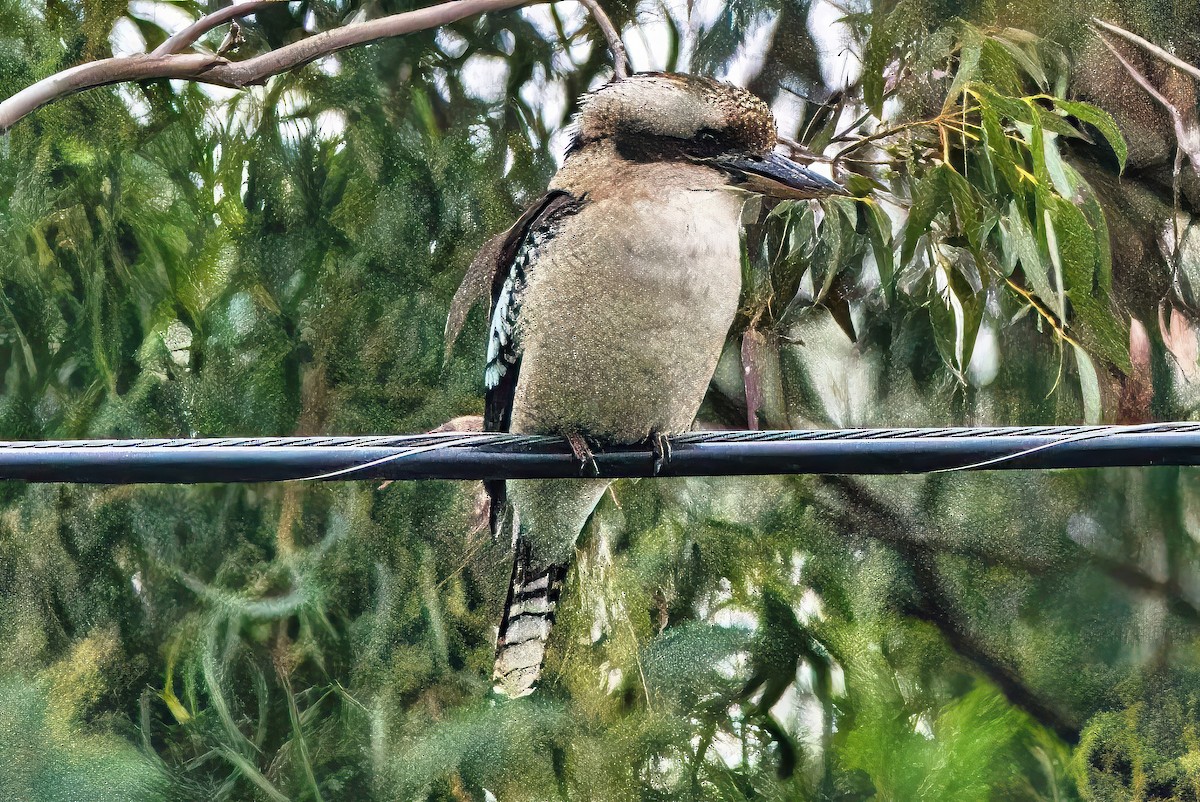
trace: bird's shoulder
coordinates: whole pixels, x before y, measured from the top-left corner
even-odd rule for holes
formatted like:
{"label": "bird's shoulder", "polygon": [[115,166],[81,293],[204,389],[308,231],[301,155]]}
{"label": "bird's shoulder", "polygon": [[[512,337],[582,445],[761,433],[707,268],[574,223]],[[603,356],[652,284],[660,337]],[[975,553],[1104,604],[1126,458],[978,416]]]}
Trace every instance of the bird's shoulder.
{"label": "bird's shoulder", "polygon": [[563,216],[576,212],[585,201],[583,197],[561,188],[550,188],[537,202],[530,206],[510,228],[488,240],[476,254],[452,300],[445,328],[445,347],[447,359],[470,310],[481,298],[488,296],[494,303],[530,235],[545,236]]}

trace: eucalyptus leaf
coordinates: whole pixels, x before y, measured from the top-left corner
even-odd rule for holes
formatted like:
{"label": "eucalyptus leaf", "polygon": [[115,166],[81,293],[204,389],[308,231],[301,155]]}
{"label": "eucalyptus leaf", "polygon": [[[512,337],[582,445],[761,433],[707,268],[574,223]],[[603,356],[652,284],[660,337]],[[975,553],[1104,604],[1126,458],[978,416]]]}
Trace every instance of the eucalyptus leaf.
{"label": "eucalyptus leaf", "polygon": [[1000,96],[1012,97],[1022,94],[1022,79],[1012,56],[1008,50],[993,38],[987,37],[982,44],[979,64],[980,84],[993,90]]}
{"label": "eucalyptus leaf", "polygon": [[1062,306],[1062,298],[1054,289],[1049,273],[1051,266],[1048,259],[1042,255],[1042,251],[1024,212],[1015,202],[1010,203],[1007,216],[1003,219],[1005,223],[1004,230],[1011,244],[1012,251],[1016,256],[1029,287],[1038,299],[1052,309],[1055,315],[1060,319],[1065,318],[1065,311]]}
{"label": "eucalyptus leaf", "polygon": [[1084,422],[1090,424],[1100,424],[1102,417],[1100,387],[1096,370],[1090,358],[1085,350],[1077,345],[1072,345],[1078,370],[1080,389],[1083,401],[1084,413]]}
{"label": "eucalyptus leaf", "polygon": [[941,172],[957,218],[959,230],[965,233],[973,246],[979,247],[986,234],[981,225],[982,216],[978,198],[974,189],[962,175],[948,165],[944,165]]}
{"label": "eucalyptus leaf", "polygon": [[[1066,282],[1064,276],[1064,255],[1059,243],[1055,222],[1050,209],[1042,208],[1042,229],[1045,237],[1045,244],[1053,271],[1053,282],[1056,302],[1054,306],[1060,320],[1065,319],[1065,292]],[[1068,257],[1077,254],[1069,254]]]}
{"label": "eucalyptus leaf", "polygon": [[1011,29],[997,33],[990,37],[1006,50],[1015,63],[1043,89],[1048,88],[1049,82],[1039,56],[1036,51],[1035,42],[1018,43],[1011,38],[1012,34],[1008,33]]}
{"label": "eucalyptus leaf", "polygon": [[1058,135],[1050,134],[1045,137],[1044,144],[1044,155],[1048,173],[1055,191],[1064,198],[1073,199],[1079,190],[1082,180],[1077,171],[1063,159],[1058,141]]}
{"label": "eucalyptus leaf", "polygon": [[944,112],[957,102],[964,89],[977,79],[983,42],[982,36],[973,26],[968,28],[960,43],[960,48],[958,68],[947,94],[945,103],[943,107]]}
{"label": "eucalyptus leaf", "polygon": [[1082,338],[1090,350],[1127,374],[1131,368],[1128,347],[1127,327],[1115,317],[1109,294],[1110,283],[1103,265],[1103,248],[1098,245],[1097,233],[1082,210],[1069,202],[1059,199],[1048,207],[1047,213],[1052,221],[1063,272],[1063,279],[1073,313],[1082,334]]}
{"label": "eucalyptus leaf", "polygon": [[870,31],[863,54],[863,64],[862,89],[864,102],[869,110],[878,118],[882,118],[886,74],[891,65],[898,44],[897,39],[900,30],[897,16],[883,13],[882,9],[876,9],[872,12]]}
{"label": "eucalyptus leaf", "polygon": [[1109,144],[1117,158],[1120,170],[1124,171],[1128,155],[1128,147],[1124,137],[1112,116],[1107,112],[1097,106],[1080,101],[1059,100],[1055,100],[1055,106],[1062,111],[1096,128]]}
{"label": "eucalyptus leaf", "polygon": [[984,312],[983,296],[976,292],[963,280],[958,271],[941,257],[939,261],[940,287],[935,298],[929,302],[930,318],[936,343],[939,351],[948,364],[953,365],[958,379],[965,382],[966,369],[970,363]]}
{"label": "eucalyptus leaf", "polygon": [[894,294],[895,259],[891,219],[878,203],[872,202],[863,206],[867,232],[871,245],[885,298],[890,302]]}
{"label": "eucalyptus leaf", "polygon": [[[1002,120],[1002,112],[997,107],[988,93],[977,93],[976,97],[982,122],[982,152],[987,164],[1004,180],[1008,191],[1019,198],[1024,196],[1026,184],[1022,177],[1023,161],[1006,134]],[[997,183],[996,190],[1001,189]]]}
{"label": "eucalyptus leaf", "polygon": [[904,230],[904,235],[900,262],[901,266],[909,264],[916,250],[920,238],[930,232],[930,228],[938,213],[946,209],[952,203],[947,184],[946,172],[950,169],[944,165],[938,165],[918,181],[912,192],[912,201]]}

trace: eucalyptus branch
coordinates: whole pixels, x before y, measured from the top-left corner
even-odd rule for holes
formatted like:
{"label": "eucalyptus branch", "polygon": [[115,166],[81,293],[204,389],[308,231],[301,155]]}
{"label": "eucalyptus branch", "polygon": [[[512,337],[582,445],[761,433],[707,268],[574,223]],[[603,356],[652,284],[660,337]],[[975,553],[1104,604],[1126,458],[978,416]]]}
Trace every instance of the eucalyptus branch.
{"label": "eucalyptus branch", "polygon": [[628,58],[620,34],[597,0],[580,0],[581,4],[586,8],[606,39],[613,59],[614,79],[619,80],[628,77]]}
{"label": "eucalyptus branch", "polygon": [[1140,47],[1161,60],[1187,73],[1197,80],[1200,80],[1200,68],[1180,59],[1162,48],[1135,34],[1121,27],[1093,16],[1092,23]]}
{"label": "eucalyptus branch", "polygon": [[40,81],[0,102],[0,133],[7,131],[16,122],[45,105],[67,96],[90,88],[123,82],[167,78],[213,82],[207,76],[215,66],[228,63],[225,59],[209,54],[193,54],[158,56],[146,55],[104,59],[70,68]]}
{"label": "eucalyptus branch", "polygon": [[267,7],[286,2],[286,0],[250,0],[242,3],[226,7],[200,18],[171,36],[150,53],[154,56],[163,56],[181,53],[210,31],[229,21],[251,15]]}
{"label": "eucalyptus branch", "polygon": [[936,567],[936,555],[945,551],[941,538],[924,540],[910,533],[936,531],[936,525],[926,526],[927,521],[917,521],[897,513],[873,494],[866,484],[841,476],[819,477],[820,486],[832,491],[841,503],[834,519],[842,530],[886,542],[906,562],[915,587],[913,596],[898,607],[902,612],[935,625],[954,652],[973,665],[999,688],[1008,700],[1066,739],[1071,741],[1078,736],[1080,725],[1072,711],[1062,708],[1031,685],[1009,661],[994,653],[972,633],[967,621],[957,615],[954,600],[944,587]]}
{"label": "eucalyptus branch", "polygon": [[1105,555],[1070,541],[1061,543],[1066,550],[1050,557],[1041,558],[1017,551],[1007,551],[965,544],[941,530],[939,523],[924,515],[906,515],[890,507],[871,490],[868,483],[846,476],[824,476],[817,479],[819,486],[832,491],[840,506],[817,505],[840,524],[840,531],[851,531],[904,550],[932,555],[944,554],[972,561],[997,564],[1035,576],[1051,576],[1087,564],[1124,587],[1163,599],[1175,613],[1193,625],[1200,625],[1200,606],[1176,579],[1158,579],[1138,566],[1136,562]]}
{"label": "eucalyptus branch", "polygon": [[939,523],[925,515],[905,515],[884,502],[865,482],[845,476],[815,477],[819,486],[831,492],[832,505],[819,500],[817,505],[842,531],[888,544],[904,557],[911,571],[917,593],[903,610],[936,626],[953,649],[984,672],[1014,704],[1025,709],[1067,739],[1078,737],[1079,723],[1074,712],[1039,694],[1008,661],[999,658],[971,633],[971,628],[956,611],[954,599],[946,590],[936,567],[937,555],[948,555],[975,563],[1002,565],[1053,582],[1070,570],[1086,565],[1128,589],[1164,600],[1171,612],[1194,627],[1200,623],[1200,607],[1178,580],[1157,578],[1140,567],[1135,561],[1104,555],[1069,540],[1061,542],[1069,550],[1041,558],[1023,552],[972,547],[941,531]]}
{"label": "eucalyptus branch", "polygon": [[0,102],[0,134],[37,109],[59,99],[87,89],[124,82],[167,78],[187,80],[238,89],[262,83],[269,77],[291,70],[338,51],[389,38],[434,28],[469,17],[530,4],[535,0],[452,0],[441,4],[358,23],[323,32],[267,53],[239,62],[233,62],[219,56],[202,54],[143,54],[105,59],[72,67],[42,80]]}
{"label": "eucalyptus branch", "polygon": [[936,568],[927,557],[919,552],[912,554],[900,552],[907,563],[916,589],[916,598],[906,606],[909,614],[936,627],[954,652],[970,663],[990,680],[1012,704],[1024,710],[1041,723],[1050,728],[1062,739],[1071,742],[1079,737],[1081,723],[1075,712],[1063,706],[1055,699],[1045,694],[1023,676],[1010,658],[994,652],[986,641],[978,636],[955,615],[953,600],[944,587]]}

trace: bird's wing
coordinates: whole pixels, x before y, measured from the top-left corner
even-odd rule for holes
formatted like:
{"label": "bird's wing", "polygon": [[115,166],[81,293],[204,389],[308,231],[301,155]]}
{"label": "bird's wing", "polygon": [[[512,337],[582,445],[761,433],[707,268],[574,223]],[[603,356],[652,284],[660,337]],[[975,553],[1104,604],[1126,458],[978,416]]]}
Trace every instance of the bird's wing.
{"label": "bird's wing", "polygon": [[[453,299],[446,326],[446,352],[447,358],[470,309],[478,299],[490,290],[489,330],[485,382],[487,389],[484,419],[484,431],[508,431],[520,364],[519,319],[521,297],[528,274],[536,260],[538,248],[552,235],[554,227],[563,216],[577,211],[582,200],[560,189],[548,193],[526,211],[512,227],[488,241],[477,254]],[[490,501],[490,521],[492,534],[497,536],[502,527],[506,504],[506,488],[503,479],[484,482]]]}
{"label": "bird's wing", "polygon": [[522,300],[527,281],[538,260],[539,251],[552,237],[556,226],[563,217],[578,210],[581,201],[565,191],[554,191],[546,195],[532,212],[528,212],[510,233],[501,251],[501,266],[493,276],[485,380],[487,392],[484,420],[484,431],[508,431],[512,407],[520,367],[521,349],[519,320]]}
{"label": "bird's wing", "polygon": [[528,232],[549,210],[571,196],[564,191],[556,190],[543,195],[537,203],[528,208],[510,228],[488,240],[477,253],[452,300],[445,327],[445,352],[447,361],[469,312],[476,302],[490,292],[494,303],[497,286],[497,281],[502,282],[507,274],[514,258]]}

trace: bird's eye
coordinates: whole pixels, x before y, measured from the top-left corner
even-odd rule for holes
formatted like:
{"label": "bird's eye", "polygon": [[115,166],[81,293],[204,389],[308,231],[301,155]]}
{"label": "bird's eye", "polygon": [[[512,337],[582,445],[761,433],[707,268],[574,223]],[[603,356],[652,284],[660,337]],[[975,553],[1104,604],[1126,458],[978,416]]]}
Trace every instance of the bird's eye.
{"label": "bird's eye", "polygon": [[725,149],[722,140],[718,132],[710,128],[703,128],[695,132],[692,139],[691,156],[702,159],[709,158]]}

